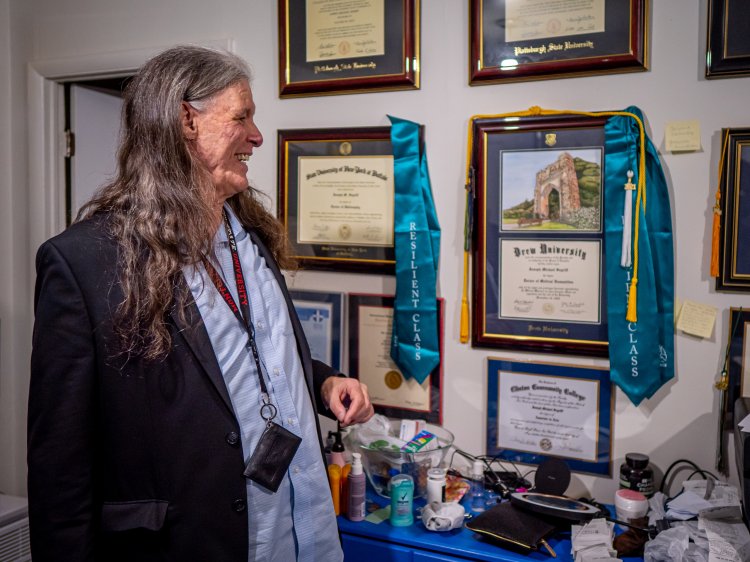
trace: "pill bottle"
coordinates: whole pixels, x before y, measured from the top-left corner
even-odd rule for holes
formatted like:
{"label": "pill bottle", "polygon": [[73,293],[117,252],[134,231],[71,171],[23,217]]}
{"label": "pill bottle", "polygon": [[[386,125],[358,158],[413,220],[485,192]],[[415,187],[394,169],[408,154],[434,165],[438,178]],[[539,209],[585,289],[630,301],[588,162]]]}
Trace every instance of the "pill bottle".
{"label": "pill bottle", "polygon": [[446,484],[446,470],[443,468],[432,468],[427,471],[427,503],[438,502],[445,502]]}
{"label": "pill bottle", "polygon": [[649,456],[638,453],[628,453],[625,457],[625,463],[621,464],[620,469],[620,489],[626,489],[633,490],[641,493],[648,498],[652,496],[654,492],[654,482],[653,471],[649,464]]}

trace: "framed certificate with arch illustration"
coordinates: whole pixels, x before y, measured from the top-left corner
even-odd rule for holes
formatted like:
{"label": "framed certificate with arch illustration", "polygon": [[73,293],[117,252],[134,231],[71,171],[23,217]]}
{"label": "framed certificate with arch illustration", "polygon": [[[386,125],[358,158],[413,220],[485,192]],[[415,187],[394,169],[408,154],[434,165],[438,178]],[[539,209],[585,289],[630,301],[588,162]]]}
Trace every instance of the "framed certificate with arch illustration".
{"label": "framed certificate with arch illustration", "polygon": [[[405,419],[422,419],[431,423],[442,424],[442,361],[421,384],[412,378],[406,379],[390,356],[394,300],[394,296],[349,293],[348,297],[349,309],[349,375],[366,384],[375,412],[389,417]],[[443,299],[438,299],[439,335],[441,358],[443,354]]]}
{"label": "framed certificate with arch illustration", "polygon": [[565,115],[474,119],[472,164],[475,191],[473,298],[473,346],[532,351],[602,356],[608,355],[608,340],[604,267],[603,189],[604,167],[604,118]]}
{"label": "framed certificate with arch illustration", "polygon": [[419,56],[420,0],[278,0],[279,29],[279,56],[280,98],[289,97],[352,93],[381,90],[418,89],[420,81]]}
{"label": "framed certificate with arch illustration", "polygon": [[488,361],[487,436],[487,455],[503,460],[528,464],[538,464],[550,456],[563,459],[571,470],[607,476],[611,474],[612,420],[614,397],[608,369],[599,367],[588,367],[538,362],[525,363],[491,357]]}
{"label": "framed certificate with arch illustration", "polygon": [[394,168],[389,127],[278,130],[278,216],[287,229],[293,256],[298,259],[302,268],[380,274],[393,274],[395,265],[394,240]]}
{"label": "framed certificate with arch illustration", "polygon": [[619,72],[643,71],[647,69],[647,0],[470,0],[470,85]]}

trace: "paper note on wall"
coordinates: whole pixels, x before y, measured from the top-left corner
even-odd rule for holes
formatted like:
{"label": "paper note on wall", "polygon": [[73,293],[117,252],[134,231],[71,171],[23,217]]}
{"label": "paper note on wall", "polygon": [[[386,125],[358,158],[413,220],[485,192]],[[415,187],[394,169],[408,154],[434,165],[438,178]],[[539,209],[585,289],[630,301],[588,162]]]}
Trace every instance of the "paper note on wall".
{"label": "paper note on wall", "polygon": [[710,338],[712,334],[717,312],[717,308],[710,305],[703,304],[692,301],[685,300],[682,305],[676,327],[683,332],[703,338]]}
{"label": "paper note on wall", "polygon": [[680,152],[697,151],[701,149],[700,128],[700,122],[697,120],[690,120],[686,121],[677,121],[667,122],[665,128],[665,147],[668,152]]}

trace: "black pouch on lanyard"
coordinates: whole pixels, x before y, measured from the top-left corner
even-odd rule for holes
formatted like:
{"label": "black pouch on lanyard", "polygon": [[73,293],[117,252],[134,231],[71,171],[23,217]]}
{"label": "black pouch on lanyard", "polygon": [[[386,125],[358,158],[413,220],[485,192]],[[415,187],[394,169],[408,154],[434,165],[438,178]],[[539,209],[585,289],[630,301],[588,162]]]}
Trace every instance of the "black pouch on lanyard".
{"label": "black pouch on lanyard", "polygon": [[278,489],[290,465],[302,439],[274,422],[269,421],[243,473],[245,477],[275,493]]}

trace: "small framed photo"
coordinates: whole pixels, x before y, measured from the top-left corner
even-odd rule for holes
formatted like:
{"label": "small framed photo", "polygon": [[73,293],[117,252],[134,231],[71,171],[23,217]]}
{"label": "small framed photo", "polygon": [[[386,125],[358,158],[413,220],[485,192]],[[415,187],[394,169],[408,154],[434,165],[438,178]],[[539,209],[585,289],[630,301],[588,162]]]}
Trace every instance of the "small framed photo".
{"label": "small framed photo", "polygon": [[420,60],[419,47],[420,25],[420,0],[362,0],[343,2],[336,0],[278,0],[279,29],[279,68],[280,98],[288,97],[353,93],[383,90],[418,89],[420,84]]}
{"label": "small framed photo", "polygon": [[389,126],[367,128],[278,130],[278,216],[286,227],[293,254],[303,268],[378,274],[393,274],[395,265],[394,234],[394,168]]}
{"label": "small framed photo", "polygon": [[563,459],[572,471],[601,475],[611,475],[612,419],[614,396],[608,370],[603,368],[545,363],[525,363],[490,357],[488,361],[488,385],[487,454],[508,461],[537,465],[550,456]]}
{"label": "small framed photo", "polygon": [[647,0],[591,0],[569,1],[529,0],[470,0],[470,85],[620,72],[647,71]]}
{"label": "small framed photo", "polygon": [[302,325],[311,353],[312,358],[323,362],[341,372],[343,365],[344,309],[344,294],[294,289],[289,291],[296,311]]}
{"label": "small framed photo", "polygon": [[743,0],[708,0],[706,72],[707,79],[746,76],[750,75],[750,3]]}
{"label": "small framed photo", "polygon": [[608,339],[604,266],[603,192],[604,164],[604,119],[566,115],[551,117],[487,118],[474,120],[472,164],[475,179],[473,329],[473,346],[582,355],[608,356]]}
{"label": "small framed photo", "polygon": [[[385,295],[349,294],[349,375],[366,384],[376,413],[399,419],[422,419],[431,423],[442,424],[442,362],[421,384],[412,378],[406,379],[390,356],[393,316],[394,297]],[[441,358],[443,345],[443,300],[439,299],[438,315],[440,319],[439,336]]]}
{"label": "small framed photo", "polygon": [[721,213],[720,217],[721,233],[719,248],[719,274],[716,280],[716,291],[727,291],[746,292],[750,291],[750,128],[723,129],[723,134],[727,136],[727,145],[726,163],[721,183]]}

